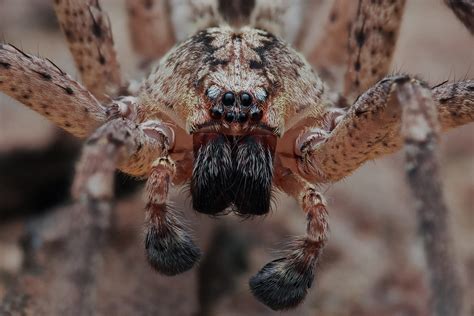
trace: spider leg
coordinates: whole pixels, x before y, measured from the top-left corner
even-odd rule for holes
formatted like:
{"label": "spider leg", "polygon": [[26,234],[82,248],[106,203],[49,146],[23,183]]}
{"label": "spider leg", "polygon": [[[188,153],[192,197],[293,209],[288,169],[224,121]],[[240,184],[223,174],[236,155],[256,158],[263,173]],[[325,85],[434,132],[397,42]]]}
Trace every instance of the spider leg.
{"label": "spider leg", "polygon": [[110,23],[108,16],[102,9],[98,0],[55,0],[54,6],[59,22],[68,42],[70,50],[74,58],[77,67],[80,73],[84,84],[99,100],[103,102],[109,100],[108,96],[117,96],[121,94],[125,86],[121,75],[119,62],[118,62],[113,40]]}
{"label": "spider leg", "polygon": [[74,254],[77,259],[74,263],[74,275],[87,275],[87,280],[76,285],[75,293],[81,293],[74,305],[83,307],[93,311],[96,285],[95,280],[100,268],[101,251],[110,225],[112,207],[114,174],[116,167],[125,162],[129,161],[131,156],[141,156],[143,150],[154,148],[154,153],[158,156],[167,151],[168,139],[164,128],[160,137],[151,137],[147,135],[145,123],[138,125],[125,118],[118,118],[107,122],[93,133],[85,144],[81,158],[78,164],[72,190],[74,197],[80,201],[80,212],[77,216],[82,222],[80,233],[73,237],[75,241],[70,244],[75,247]]}
{"label": "spider leg", "polygon": [[146,187],[146,199],[147,203],[146,228],[147,230],[145,242],[145,246],[148,260],[151,266],[162,274],[172,276],[187,271],[193,267],[200,257],[200,250],[193,242],[190,236],[186,233],[185,228],[174,214],[172,209],[166,205],[167,198],[170,185],[176,172],[176,168],[174,162],[168,157],[161,157],[154,162]]}
{"label": "spider leg", "polygon": [[382,80],[362,95],[341,119],[327,137],[300,137],[297,146],[296,151],[300,156],[298,167],[302,176],[311,181],[319,183],[337,181],[350,174],[365,162],[396,151],[402,147],[402,138],[400,134],[402,104],[398,97],[400,84],[408,81],[419,89],[424,89],[430,93],[436,102],[442,131],[474,121],[474,81],[470,80],[438,86],[430,90],[423,83],[408,76],[392,76]]}
{"label": "spider leg", "polygon": [[306,235],[293,241],[284,257],[275,260],[265,265],[249,282],[252,293],[262,302],[274,310],[285,310],[296,306],[303,301],[314,279],[314,272],[318,259],[327,240],[329,231],[326,204],[321,194],[309,183],[301,177],[286,170],[282,172],[281,168],[275,179],[275,184],[282,190],[296,199],[301,206],[306,215],[307,222]]}
{"label": "spider leg", "polygon": [[106,110],[90,92],[47,59],[40,58],[26,53],[11,45],[5,44],[0,44],[0,91],[19,101],[45,117],[67,131],[78,137],[85,137],[106,120]]}
{"label": "spider leg", "polygon": [[349,57],[347,61],[347,69],[345,77],[345,81],[344,96],[349,97],[359,95],[387,75],[392,59],[397,39],[404,10],[405,0],[395,0],[369,1],[359,0],[356,16],[351,28],[348,45]]}
{"label": "spider leg", "polygon": [[445,3],[451,8],[454,13],[470,32],[474,36],[474,2],[471,0],[444,0]]}
{"label": "spider leg", "polygon": [[462,313],[463,299],[463,291],[459,276],[456,270],[456,264],[448,221],[448,209],[444,200],[437,152],[440,128],[435,103],[428,90],[418,85],[407,82],[401,84],[397,92],[398,99],[403,103],[401,132],[405,141],[406,173],[408,182],[416,202],[415,206],[418,217],[418,228],[423,238],[427,265],[430,279],[433,311],[435,315],[458,315]]}
{"label": "spider leg", "polygon": [[145,63],[158,59],[162,56],[172,47],[175,42],[175,35],[171,20],[171,10],[169,0],[153,0],[149,1],[139,0],[127,0],[127,10],[129,18],[129,26],[132,43],[135,50],[143,58]]}
{"label": "spider leg", "polygon": [[351,0],[335,0],[330,12],[329,18],[324,27],[324,33],[320,39],[310,48],[306,55],[309,62],[318,70],[318,74],[326,81],[334,85],[337,78],[341,76],[348,59],[349,49],[347,48],[350,29],[357,11],[358,2]]}

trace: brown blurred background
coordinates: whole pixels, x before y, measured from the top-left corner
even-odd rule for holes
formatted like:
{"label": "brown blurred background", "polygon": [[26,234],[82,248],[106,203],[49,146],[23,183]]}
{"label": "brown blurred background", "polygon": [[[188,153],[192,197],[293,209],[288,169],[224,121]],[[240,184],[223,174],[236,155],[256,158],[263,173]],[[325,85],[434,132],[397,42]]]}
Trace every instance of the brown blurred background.
{"label": "brown blurred background", "polygon": [[[140,185],[122,176],[117,182],[119,199],[112,235],[104,254],[104,267],[99,280],[99,313],[104,315],[197,315],[200,310],[202,315],[271,315],[275,313],[253,299],[248,287],[248,278],[267,262],[276,258],[275,252],[288,237],[304,233],[304,215],[295,202],[282,195],[277,196],[278,205],[267,218],[243,221],[234,217],[211,219],[189,210],[190,200],[183,190],[175,190],[171,199],[183,212],[195,232],[195,239],[207,255],[198,268],[174,278],[163,277],[153,272],[146,264],[143,249],[143,208]],[[403,153],[399,153],[366,165],[346,180],[322,189],[329,203],[331,238],[319,264],[315,282],[304,304],[295,310],[281,313],[285,315],[428,315],[429,290],[421,240],[417,234],[414,209],[404,179]],[[24,241],[29,228],[36,225],[47,231],[53,224],[43,222],[43,218],[54,218],[69,208],[68,189],[80,144],[22,105],[0,93],[0,300],[19,279],[31,258]],[[392,70],[419,75],[433,85],[443,81],[474,78],[474,40],[440,0],[408,0]],[[467,315],[474,314],[474,123],[451,132],[443,137],[441,157],[445,196],[450,209],[451,226],[459,268],[466,291]],[[28,52],[49,58],[74,77],[78,75],[49,3],[45,0],[0,0],[0,40],[12,43]],[[111,19],[115,42],[123,70],[131,78],[140,78],[139,61],[131,49],[123,0],[101,0]],[[45,251],[49,256],[39,258],[38,269],[31,282],[41,294],[54,278],[54,268],[61,267],[61,258],[52,258],[58,250]],[[324,20],[330,1],[322,1],[321,10],[313,24],[315,34]],[[50,315],[48,303],[34,297],[26,300],[38,308],[41,314]]]}

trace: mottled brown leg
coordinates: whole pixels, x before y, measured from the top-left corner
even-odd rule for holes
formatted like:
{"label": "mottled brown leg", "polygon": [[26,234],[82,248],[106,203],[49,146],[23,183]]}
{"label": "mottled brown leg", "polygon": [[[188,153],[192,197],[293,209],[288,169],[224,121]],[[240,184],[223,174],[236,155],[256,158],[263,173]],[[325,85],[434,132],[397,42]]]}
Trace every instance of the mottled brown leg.
{"label": "mottled brown leg", "polygon": [[22,103],[39,113],[60,127],[78,137],[85,137],[106,120],[106,110],[90,92],[47,59],[40,58],[26,53],[11,45],[5,44],[0,44],[0,91]]}
{"label": "mottled brown leg", "polygon": [[72,189],[74,197],[90,201],[107,203],[112,199],[114,172],[119,167],[135,175],[142,175],[138,171],[134,172],[133,165],[143,163],[142,169],[152,167],[140,158],[144,156],[156,157],[166,153],[172,141],[168,127],[157,121],[153,126],[148,122],[137,124],[125,118],[117,118],[106,123],[91,135],[84,146],[82,156],[77,166],[76,175]]}
{"label": "mottled brown leg", "polygon": [[445,3],[451,8],[454,13],[458,18],[466,27],[473,36],[474,34],[474,1],[470,0],[444,0]]}
{"label": "mottled brown leg", "polygon": [[361,96],[342,118],[333,131],[326,137],[300,137],[296,152],[300,155],[298,166],[302,176],[311,181],[319,183],[337,181],[349,175],[365,162],[396,151],[402,147],[402,138],[400,132],[402,104],[398,96],[399,85],[408,81],[417,89],[425,90],[435,99],[442,131],[474,121],[474,81],[470,80],[438,86],[432,89],[427,88],[424,83],[406,76],[393,76],[385,78]]}
{"label": "mottled brown leg", "polygon": [[316,12],[320,10],[324,2],[323,0],[302,0],[302,20],[300,24],[298,32],[293,43],[294,47],[296,47],[301,52],[306,45],[306,42],[309,42],[312,46],[314,43],[314,39],[311,33],[312,24],[315,19]]}
{"label": "mottled brown leg", "polygon": [[397,39],[404,10],[405,0],[383,0],[377,1],[363,0],[359,0],[356,16],[351,28],[348,47],[349,55],[345,80],[345,84],[344,95],[349,98],[358,96],[372,86],[379,80],[386,76],[389,71]]}
{"label": "mottled brown leg", "polygon": [[335,0],[330,12],[329,18],[324,27],[324,34],[312,47],[307,54],[308,61],[314,66],[325,81],[333,85],[341,78],[346,66],[349,52],[348,48],[349,32],[357,12],[358,2],[353,0]]}
{"label": "mottled brown leg", "polygon": [[124,84],[120,71],[120,67],[118,62],[113,40],[110,23],[108,16],[102,9],[98,0],[54,0],[54,6],[59,22],[68,42],[70,50],[74,58],[77,67],[80,73],[84,84],[100,101],[105,102],[109,100],[109,96],[115,97],[121,94]]}
{"label": "mottled brown leg", "polygon": [[[69,311],[76,315],[83,315],[95,312],[95,299],[97,274],[100,270],[100,265],[102,250],[110,223],[112,207],[114,174],[117,166],[124,162],[129,161],[131,156],[140,155],[140,151],[151,147],[156,148],[155,153],[159,156],[167,147],[167,139],[165,135],[160,138],[152,138],[147,135],[142,125],[138,125],[125,118],[120,118],[109,121],[92,134],[85,144],[81,158],[78,164],[73,186],[73,196],[81,202],[77,207],[75,217],[80,223],[80,230],[73,234],[69,246],[74,253],[75,261],[70,263],[71,267],[71,273],[82,281],[69,285],[74,293],[78,293],[74,299],[74,304],[66,304]],[[72,306],[74,306],[74,311],[71,311]]]}
{"label": "mottled brown leg", "polygon": [[158,59],[166,53],[175,43],[175,35],[171,20],[171,12],[169,0],[127,0],[127,8],[129,19],[130,36],[135,50],[143,59],[145,63]]}
{"label": "mottled brown leg", "polygon": [[262,302],[274,310],[285,310],[296,306],[303,301],[313,281],[315,268],[328,237],[328,229],[326,204],[321,194],[317,192],[315,188],[300,176],[279,169],[274,183],[282,190],[293,197],[298,201],[306,215],[307,220],[306,235],[295,240],[286,255],[267,264],[254,276],[250,280],[250,287],[254,295]]}
{"label": "mottled brown leg", "polygon": [[174,215],[171,207],[166,205],[169,188],[176,172],[176,168],[174,162],[168,157],[163,157],[156,160],[153,165],[146,186],[146,203],[147,201],[146,226],[147,230],[145,244],[147,258],[151,266],[160,273],[171,276],[187,271],[193,267],[200,257],[200,251],[190,237],[176,215]]}
{"label": "mottled brown leg", "polygon": [[[250,15],[250,19],[249,24],[254,27],[265,30],[273,34],[284,38],[288,36],[287,31],[287,26],[285,23],[285,14],[294,6],[298,5],[298,1],[284,1],[264,0],[255,1],[255,5]],[[251,3],[251,1],[241,1],[244,3]],[[242,25],[246,24],[244,19]],[[218,2],[225,3],[223,0]]]}
{"label": "mottled brown leg", "polygon": [[415,208],[417,212],[418,228],[424,242],[426,262],[428,268],[431,286],[431,301],[433,314],[438,316],[447,315],[462,315],[463,288],[456,267],[456,263],[449,225],[449,211],[443,196],[442,182],[439,168],[438,147],[440,128],[435,103],[426,89],[421,89],[407,82],[408,83],[401,84],[397,94],[400,101],[403,105],[401,132],[405,141],[406,171],[408,182],[415,199]]}

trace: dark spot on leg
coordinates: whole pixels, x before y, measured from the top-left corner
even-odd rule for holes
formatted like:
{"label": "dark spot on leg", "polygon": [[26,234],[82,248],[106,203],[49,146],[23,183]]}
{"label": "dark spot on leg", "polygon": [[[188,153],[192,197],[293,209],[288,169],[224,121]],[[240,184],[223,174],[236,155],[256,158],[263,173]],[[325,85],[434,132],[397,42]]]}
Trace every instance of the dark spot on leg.
{"label": "dark spot on leg", "polygon": [[41,78],[45,80],[49,80],[48,81],[52,79],[51,75],[45,72],[33,70],[32,71],[40,75]]}
{"label": "dark spot on leg", "polygon": [[67,94],[72,95],[74,94],[74,92],[72,88],[70,87],[67,87],[63,88]]}
{"label": "dark spot on leg", "polygon": [[366,34],[362,31],[364,30],[358,30],[357,32],[356,30],[355,36],[356,42],[359,47],[362,47],[364,45],[366,38]]}
{"label": "dark spot on leg", "polygon": [[360,71],[361,67],[360,61],[358,60],[354,63],[354,67],[356,71]]}
{"label": "dark spot on leg", "polygon": [[105,57],[101,54],[99,54],[99,58],[98,60],[100,64],[104,65],[106,62],[106,61]]}
{"label": "dark spot on leg", "polygon": [[0,66],[1,66],[6,69],[9,69],[11,66],[12,65],[6,62],[0,62]]}

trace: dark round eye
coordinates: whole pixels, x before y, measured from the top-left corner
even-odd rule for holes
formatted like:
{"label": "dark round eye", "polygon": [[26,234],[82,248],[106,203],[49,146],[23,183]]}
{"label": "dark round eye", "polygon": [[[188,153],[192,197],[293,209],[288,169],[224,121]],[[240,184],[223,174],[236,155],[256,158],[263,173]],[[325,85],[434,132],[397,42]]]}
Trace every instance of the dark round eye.
{"label": "dark round eye", "polygon": [[211,117],[215,119],[219,119],[223,117],[224,112],[223,108],[218,106],[214,106],[216,107],[211,108],[210,113],[211,113]]}
{"label": "dark round eye", "polygon": [[246,122],[248,117],[246,113],[242,112],[241,111],[238,115],[237,120],[239,123],[243,123]]}
{"label": "dark round eye", "polygon": [[246,92],[245,92],[241,94],[240,99],[242,106],[247,107],[251,105],[252,103],[252,96]]}
{"label": "dark round eye", "polygon": [[236,112],[235,114],[232,110],[231,112],[227,112],[225,118],[225,119],[228,123],[232,123],[236,118]]}
{"label": "dark round eye", "polygon": [[249,114],[252,121],[259,121],[263,116],[263,112],[259,109],[256,107],[255,107],[251,109]]}
{"label": "dark round eye", "polygon": [[223,104],[226,106],[230,106],[234,105],[235,101],[235,97],[234,93],[230,92],[227,92],[223,95],[222,100]]}

